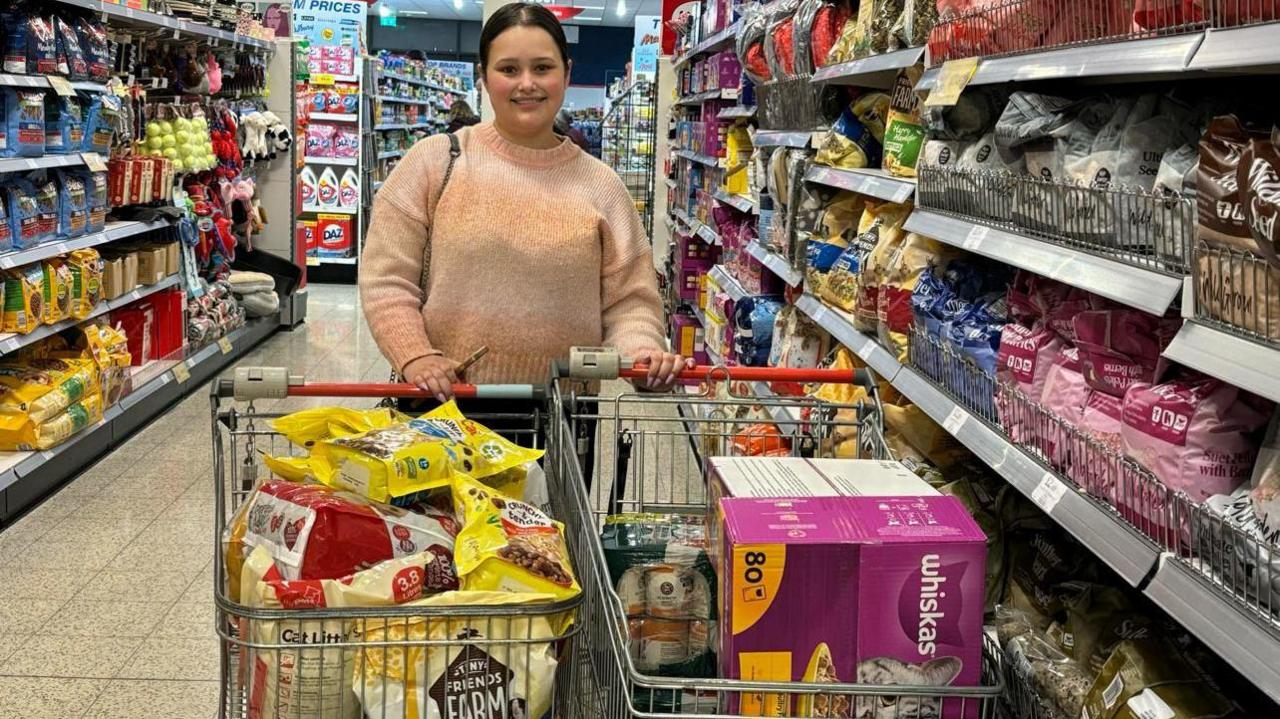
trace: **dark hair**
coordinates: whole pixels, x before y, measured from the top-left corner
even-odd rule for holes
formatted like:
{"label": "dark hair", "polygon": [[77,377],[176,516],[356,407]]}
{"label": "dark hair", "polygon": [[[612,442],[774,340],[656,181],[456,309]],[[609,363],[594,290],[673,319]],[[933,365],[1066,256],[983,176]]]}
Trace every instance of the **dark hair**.
{"label": "dark hair", "polygon": [[516,2],[502,6],[484,23],[479,40],[479,56],[482,70],[488,67],[490,46],[495,38],[510,28],[520,26],[541,28],[549,34],[557,46],[562,60],[567,66],[569,62],[568,43],[562,26],[557,18],[542,5],[526,2]]}

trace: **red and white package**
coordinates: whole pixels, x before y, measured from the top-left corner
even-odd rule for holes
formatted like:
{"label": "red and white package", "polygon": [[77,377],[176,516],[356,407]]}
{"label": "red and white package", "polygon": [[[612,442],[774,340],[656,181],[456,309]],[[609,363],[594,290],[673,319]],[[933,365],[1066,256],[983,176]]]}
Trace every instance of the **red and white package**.
{"label": "red and white package", "polygon": [[434,555],[434,562],[427,567],[424,587],[433,593],[460,588],[453,564],[454,540],[459,527],[452,517],[439,513],[429,516],[408,510],[373,502],[361,496],[317,485],[271,479],[261,484],[248,500],[233,526],[228,558],[228,571],[236,570],[252,548],[265,547],[270,553],[284,579],[337,579],[387,560],[428,551]]}

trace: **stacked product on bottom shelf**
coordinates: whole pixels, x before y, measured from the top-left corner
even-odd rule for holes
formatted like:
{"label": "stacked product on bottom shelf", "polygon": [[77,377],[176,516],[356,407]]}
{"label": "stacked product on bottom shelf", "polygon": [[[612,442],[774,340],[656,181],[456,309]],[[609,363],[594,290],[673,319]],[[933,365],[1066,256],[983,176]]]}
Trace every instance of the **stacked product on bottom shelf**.
{"label": "stacked product on bottom shelf", "polygon": [[[480,707],[494,707],[495,716],[546,716],[554,699],[558,643],[572,618],[562,605],[580,594],[561,524],[542,511],[548,502],[547,483],[537,463],[543,452],[520,447],[466,417],[451,402],[414,419],[389,408],[363,411],[334,407],[308,409],[273,420],[270,426],[306,455],[264,457],[275,476],[258,482],[225,531],[226,586],[219,589],[235,608],[229,614],[240,621],[231,641],[243,652],[250,716],[382,716],[383,712],[404,717],[453,716]],[[278,610],[333,610],[404,605],[405,612],[361,620],[337,613],[320,618],[285,619]],[[453,608],[447,622],[429,614],[441,606]],[[484,615],[500,605],[512,608],[510,613]],[[317,642],[298,642],[297,636],[315,637]]]}

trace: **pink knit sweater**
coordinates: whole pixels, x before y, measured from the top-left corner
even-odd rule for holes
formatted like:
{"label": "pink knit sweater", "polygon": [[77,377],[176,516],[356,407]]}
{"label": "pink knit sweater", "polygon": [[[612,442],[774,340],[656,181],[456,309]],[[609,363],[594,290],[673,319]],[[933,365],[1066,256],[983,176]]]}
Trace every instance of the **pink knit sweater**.
{"label": "pink knit sweater", "polygon": [[[628,354],[664,347],[664,318],[648,239],[627,190],[616,173],[566,139],[554,149],[536,150],[505,141],[490,123],[459,130],[461,152],[438,208],[435,202],[448,160],[448,140],[443,134],[420,141],[410,150],[377,193],[360,263],[359,289],[364,311],[377,345],[398,371],[415,358],[438,352],[459,361],[484,344],[490,353],[467,373],[469,382],[539,383],[546,380],[552,360],[565,359],[571,346],[605,344]],[[419,287],[428,224],[434,224],[427,287]]]}

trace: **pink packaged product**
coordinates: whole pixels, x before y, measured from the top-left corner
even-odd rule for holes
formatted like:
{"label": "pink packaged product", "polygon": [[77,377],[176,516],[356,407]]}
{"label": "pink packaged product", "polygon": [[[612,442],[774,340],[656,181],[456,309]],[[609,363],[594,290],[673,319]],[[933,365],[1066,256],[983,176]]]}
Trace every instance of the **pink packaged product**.
{"label": "pink packaged product", "polygon": [[1163,365],[1161,354],[1181,325],[1181,318],[1162,318],[1132,309],[1080,311],[1073,319],[1076,342],[1081,351],[1082,371],[1087,382],[1095,389],[1123,397],[1130,386],[1138,382],[1155,382]]}
{"label": "pink packaged product", "polygon": [[[1027,400],[1035,401],[1043,396],[1045,380],[1055,357],[1064,344],[1061,338],[1041,322],[1030,328],[1016,323],[1009,323],[1003,327],[997,359],[997,380],[1010,380]],[[1016,443],[1035,442],[1036,418],[1023,401],[1013,405],[1003,392],[998,392],[996,406],[1001,424]]]}
{"label": "pink packaged product", "polygon": [[357,157],[359,153],[360,137],[357,131],[352,127],[342,127],[335,130],[332,141],[333,157],[340,158],[353,158]]}
{"label": "pink packaged product", "polygon": [[1018,270],[1008,292],[1008,304],[1011,317],[1026,326],[1031,326],[1035,321],[1050,314],[1070,296],[1072,292],[1079,292],[1069,286],[1051,279],[1022,270]]}
{"label": "pink packaged product", "polygon": [[710,72],[714,79],[715,87],[724,88],[735,88],[739,87],[742,73],[741,66],[736,54],[731,50],[726,50],[711,57],[710,62]]}
{"label": "pink packaged product", "polygon": [[1089,390],[1081,370],[1081,362],[1077,348],[1063,346],[1059,350],[1046,373],[1040,403],[1058,419],[1057,423],[1051,422],[1039,432],[1038,444],[1053,466],[1060,469],[1071,465],[1074,459],[1071,455],[1073,448],[1072,436],[1068,428],[1077,427],[1081,421]]}
{"label": "pink packaged product", "polygon": [[[720,500],[713,540],[718,544],[720,677],[759,681],[851,682],[927,686],[971,686],[980,683],[986,538],[958,499],[948,496],[889,497],[729,498]],[[948,700],[926,707],[930,701],[908,696],[899,707],[890,697],[815,696],[795,697],[745,693],[730,696],[728,712],[748,716],[926,716],[954,719],[977,717],[977,704]]]}
{"label": "pink packaged product", "polygon": [[1184,493],[1198,503],[1215,494],[1229,494],[1249,479],[1259,447],[1259,431],[1267,422],[1273,407],[1271,403],[1218,380],[1188,372],[1167,383],[1155,385],[1140,382],[1130,387],[1123,400],[1121,436],[1125,453],[1152,472],[1164,487]]}
{"label": "pink packaged product", "polygon": [[700,293],[702,276],[709,272],[714,264],[708,260],[690,260],[682,263],[678,271],[680,282],[678,289],[678,295],[680,299],[696,302]]}
{"label": "pink packaged product", "polygon": [[334,157],[334,136],[337,129],[332,125],[317,123],[313,123],[307,126],[305,134],[305,156],[310,157]]}
{"label": "pink packaged product", "polygon": [[1082,434],[1099,445],[1089,451],[1084,459],[1075,463],[1070,476],[1091,494],[1114,504],[1116,497],[1115,490],[1118,467],[1117,459],[1123,454],[1121,435],[1123,400],[1108,393],[1089,389],[1078,427]]}

